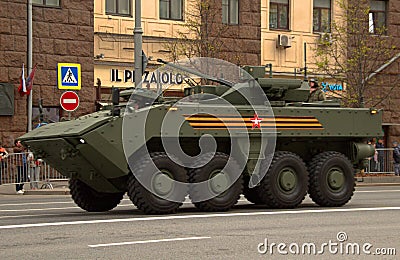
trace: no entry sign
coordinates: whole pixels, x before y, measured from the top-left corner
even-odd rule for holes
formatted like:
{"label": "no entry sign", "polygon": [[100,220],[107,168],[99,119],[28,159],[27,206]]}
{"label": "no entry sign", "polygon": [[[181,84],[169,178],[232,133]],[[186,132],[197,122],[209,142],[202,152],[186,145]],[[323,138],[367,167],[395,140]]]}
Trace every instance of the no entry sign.
{"label": "no entry sign", "polygon": [[67,91],[63,93],[60,98],[60,104],[62,108],[66,111],[70,112],[74,111],[78,108],[79,104],[79,98],[77,94],[75,92],[71,91]]}

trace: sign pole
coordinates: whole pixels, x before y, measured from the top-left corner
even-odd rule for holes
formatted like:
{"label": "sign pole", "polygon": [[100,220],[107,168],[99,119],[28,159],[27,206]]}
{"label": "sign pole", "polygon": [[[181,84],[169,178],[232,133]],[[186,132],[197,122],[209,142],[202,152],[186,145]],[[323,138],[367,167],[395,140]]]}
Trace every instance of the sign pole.
{"label": "sign pole", "polygon": [[142,80],[142,37],[143,31],[141,25],[141,0],[135,0],[135,18],[134,39],[134,53],[135,75],[135,87],[137,88],[139,87]]}
{"label": "sign pole", "polygon": [[[28,24],[28,59],[27,66],[28,70],[28,74],[29,76],[32,70],[32,0],[28,0],[28,12],[27,16],[28,20],[27,24]],[[32,96],[33,88],[32,88],[28,97],[28,132],[32,130]]]}

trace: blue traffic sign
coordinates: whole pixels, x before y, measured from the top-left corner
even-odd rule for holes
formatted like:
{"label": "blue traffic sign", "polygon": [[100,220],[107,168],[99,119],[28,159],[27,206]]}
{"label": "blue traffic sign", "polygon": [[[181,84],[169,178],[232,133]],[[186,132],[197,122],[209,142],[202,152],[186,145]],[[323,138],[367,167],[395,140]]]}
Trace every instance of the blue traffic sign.
{"label": "blue traffic sign", "polygon": [[81,66],[80,64],[68,63],[58,63],[58,88],[61,89],[80,90],[81,88]]}

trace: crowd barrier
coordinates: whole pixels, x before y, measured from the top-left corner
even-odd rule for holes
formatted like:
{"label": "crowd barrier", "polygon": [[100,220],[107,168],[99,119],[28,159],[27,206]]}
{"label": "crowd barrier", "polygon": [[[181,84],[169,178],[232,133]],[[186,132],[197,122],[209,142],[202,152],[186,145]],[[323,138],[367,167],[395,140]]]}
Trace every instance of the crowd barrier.
{"label": "crowd barrier", "polygon": [[[29,153],[10,153],[6,158],[1,160],[0,167],[0,185],[9,185],[21,183],[29,184],[32,189],[46,188],[51,189],[54,187],[53,183],[60,181],[68,181],[68,179],[53,168],[46,164],[44,161],[35,159],[31,160]],[[367,174],[394,174],[393,152],[393,148],[381,148],[376,150],[375,156],[368,158],[368,166],[363,172]],[[22,172],[18,175],[18,171]]]}
{"label": "crowd barrier", "polygon": [[68,179],[46,163],[42,160],[33,158],[33,153],[10,153],[6,158],[1,160],[0,167],[0,185],[11,185],[20,183],[29,184],[31,189],[53,189],[53,183],[59,181],[68,181]]}
{"label": "crowd barrier", "polygon": [[365,173],[370,174],[393,174],[394,172],[393,148],[377,148],[374,156],[369,158],[368,159],[368,166],[365,170]]}

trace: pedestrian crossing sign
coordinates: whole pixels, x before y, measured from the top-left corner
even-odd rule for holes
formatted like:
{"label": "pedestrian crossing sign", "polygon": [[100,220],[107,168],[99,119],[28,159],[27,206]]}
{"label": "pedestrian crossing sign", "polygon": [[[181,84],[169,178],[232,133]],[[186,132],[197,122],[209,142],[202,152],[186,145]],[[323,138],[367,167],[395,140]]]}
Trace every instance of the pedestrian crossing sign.
{"label": "pedestrian crossing sign", "polygon": [[80,64],[68,63],[58,63],[58,89],[79,90],[81,89],[81,66]]}

